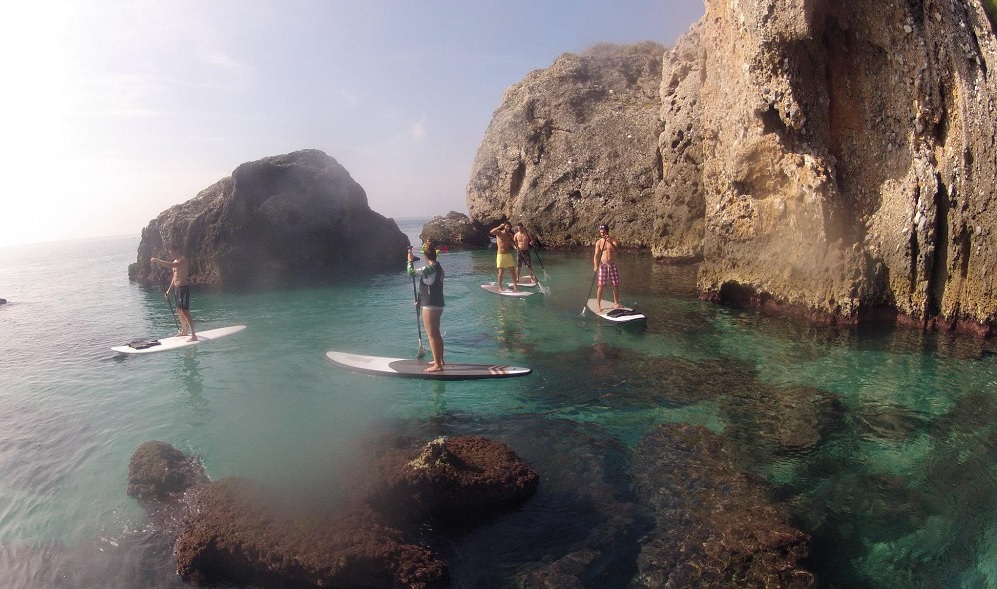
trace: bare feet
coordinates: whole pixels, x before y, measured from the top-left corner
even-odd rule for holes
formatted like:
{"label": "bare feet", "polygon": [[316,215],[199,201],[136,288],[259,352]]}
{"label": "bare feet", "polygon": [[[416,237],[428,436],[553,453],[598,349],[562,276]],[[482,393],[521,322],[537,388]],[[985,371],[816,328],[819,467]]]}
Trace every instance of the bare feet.
{"label": "bare feet", "polygon": [[429,364],[427,368],[424,369],[424,372],[438,372],[443,370],[443,366],[434,362]]}
{"label": "bare feet", "polygon": [[618,303],[616,303],[613,307],[617,309],[622,308],[622,305]]}
{"label": "bare feet", "polygon": [[195,334],[186,341],[191,342],[199,341]]}

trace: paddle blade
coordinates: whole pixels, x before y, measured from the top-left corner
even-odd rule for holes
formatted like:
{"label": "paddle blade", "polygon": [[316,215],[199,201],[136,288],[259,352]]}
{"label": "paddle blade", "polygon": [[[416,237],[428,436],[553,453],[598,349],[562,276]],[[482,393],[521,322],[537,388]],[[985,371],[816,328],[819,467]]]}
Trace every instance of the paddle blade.
{"label": "paddle blade", "polygon": [[426,352],[425,348],[421,339],[419,341],[419,346],[416,358],[420,359],[424,357]]}
{"label": "paddle blade", "polygon": [[547,296],[551,295],[551,291],[548,287],[541,285],[539,285],[539,289],[542,294]]}

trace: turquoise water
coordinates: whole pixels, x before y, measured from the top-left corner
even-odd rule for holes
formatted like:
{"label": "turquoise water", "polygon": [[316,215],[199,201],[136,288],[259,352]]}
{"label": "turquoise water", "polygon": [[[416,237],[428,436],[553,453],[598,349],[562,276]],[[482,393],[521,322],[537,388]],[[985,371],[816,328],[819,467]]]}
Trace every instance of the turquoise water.
{"label": "turquoise water", "polygon": [[[313,468],[345,468],[361,438],[390,427],[424,435],[480,434],[507,442],[544,475],[540,493],[524,510],[526,515],[463,540],[463,559],[451,560],[454,587],[500,586],[541,558],[558,558],[585,534],[573,511],[583,501],[608,501],[604,486],[626,495],[625,454],[654,424],[672,422],[701,424],[730,439],[744,468],[762,476],[813,541],[809,566],[824,587],[997,587],[997,380],[991,343],[898,330],[817,327],[702,303],[695,299],[695,269],[657,265],[642,255],[622,259],[623,300],[649,315],[646,331],[624,330],[581,313],[592,281],[589,252],[542,252],[552,294],[517,300],[495,297],[478,286],[494,279],[492,252],[443,253],[447,308],[442,321],[448,362],[491,362],[531,366],[536,373],[526,378],[442,383],[356,375],[328,363],[322,355],[328,349],[411,358],[419,348],[410,277],[402,273],[337,285],[253,293],[194,291],[192,311],[200,329],[245,323],[247,329],[231,337],[175,351],[131,357],[116,356],[108,347],[174,331],[173,313],[161,295],[128,282],[127,265],[135,259],[138,237],[4,248],[0,278],[0,352],[0,584],[4,587],[178,587],[168,548],[154,542],[143,512],[125,493],[128,459],[140,443],[157,438],[201,457],[211,478],[236,475],[268,482]],[[401,222],[414,243],[423,221]],[[524,530],[537,540],[523,546]]]}

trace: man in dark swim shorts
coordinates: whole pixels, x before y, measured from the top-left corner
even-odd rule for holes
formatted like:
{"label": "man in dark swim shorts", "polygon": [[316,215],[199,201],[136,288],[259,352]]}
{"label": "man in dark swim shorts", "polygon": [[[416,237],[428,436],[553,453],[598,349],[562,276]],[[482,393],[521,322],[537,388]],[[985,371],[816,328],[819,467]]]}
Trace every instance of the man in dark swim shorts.
{"label": "man in dark swim shorts", "polygon": [[174,261],[170,262],[153,257],[150,262],[158,265],[170,267],[173,273],[171,282],[165,294],[168,299],[170,290],[174,290],[174,297],[181,323],[181,329],[177,336],[187,336],[189,330],[190,337],[187,341],[197,341],[193,320],[189,311],[189,305],[190,297],[188,280],[189,272],[189,260],[179,252],[177,247],[171,245],[169,252]]}

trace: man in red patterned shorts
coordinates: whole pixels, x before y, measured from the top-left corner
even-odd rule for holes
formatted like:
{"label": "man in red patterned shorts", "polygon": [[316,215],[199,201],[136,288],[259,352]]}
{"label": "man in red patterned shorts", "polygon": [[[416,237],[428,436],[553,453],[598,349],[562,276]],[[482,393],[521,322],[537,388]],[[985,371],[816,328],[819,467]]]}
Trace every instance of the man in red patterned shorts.
{"label": "man in red patterned shorts", "polygon": [[615,254],[619,244],[618,240],[610,236],[608,225],[602,224],[598,226],[600,237],[596,243],[593,261],[594,271],[598,273],[598,285],[596,297],[599,306],[598,311],[602,312],[601,305],[602,301],[601,297],[604,285],[608,282],[612,284],[614,308],[620,308],[619,297],[619,279],[618,270],[615,260]]}

